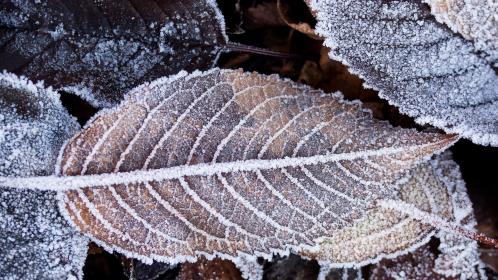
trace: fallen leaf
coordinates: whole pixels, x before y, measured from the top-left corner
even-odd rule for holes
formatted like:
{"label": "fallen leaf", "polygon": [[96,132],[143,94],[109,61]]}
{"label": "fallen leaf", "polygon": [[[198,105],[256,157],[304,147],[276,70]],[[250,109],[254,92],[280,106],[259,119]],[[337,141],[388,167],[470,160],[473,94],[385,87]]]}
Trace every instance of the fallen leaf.
{"label": "fallen leaf", "polygon": [[491,63],[481,56],[473,44],[453,32],[438,22],[430,13],[428,7],[419,1],[380,1],[376,0],[360,1],[314,0],[308,2],[315,12],[318,23],[315,28],[316,32],[325,38],[324,44],[331,48],[330,57],[340,61],[349,67],[350,72],[358,75],[365,80],[365,86],[379,91],[379,96],[399,108],[401,112],[415,118],[417,123],[433,125],[449,133],[456,133],[478,144],[498,146],[498,76]]}
{"label": "fallen leaf", "polygon": [[197,262],[193,263],[186,263],[182,264],[180,272],[177,278],[179,280],[202,279],[234,280],[243,280],[239,271],[233,263],[229,261],[217,258],[212,260],[208,260],[202,256]]}
{"label": "fallen leaf", "polygon": [[[405,170],[434,153],[445,149],[456,140],[455,136],[427,133],[391,127],[387,122],[376,121],[356,102],[347,102],[338,94],[329,94],[274,76],[244,73],[240,71],[214,69],[207,72],[181,73],[175,76],[158,80],[134,89],[117,108],[104,111],[94,118],[83,131],[72,138],[64,148],[57,171],[62,177],[44,177],[45,184],[51,188],[62,186],[68,189],[61,197],[66,215],[76,227],[108,250],[115,250],[148,263],[155,260],[173,263],[196,260],[197,255],[218,256],[235,261],[242,255],[270,257],[274,253],[288,254],[290,250],[297,253],[313,254],[323,262],[365,262],[382,254],[382,250],[398,251],[414,245],[432,229],[414,221],[405,221],[412,232],[402,235],[396,244],[371,242],[345,249],[367,253],[357,254],[352,252],[338,257],[319,253],[323,238],[334,236],[361,221],[362,226],[383,230],[392,225],[393,215],[397,219],[406,215],[390,210],[376,211],[378,199],[399,198],[398,190],[393,184]],[[30,178],[21,182],[24,187],[39,183]],[[361,218],[366,216],[374,219],[371,224]],[[345,243],[350,237],[343,234]],[[427,203],[414,201],[422,206]]]}
{"label": "fallen leaf", "polygon": [[280,17],[287,25],[295,30],[307,35],[308,36],[313,39],[318,40],[323,40],[323,38],[319,36],[315,33],[315,30],[311,27],[309,23],[303,22],[295,23],[290,21],[287,16],[287,8],[284,8],[281,2],[283,2],[281,0],[277,0],[277,7],[278,13]]}
{"label": "fallen leaf", "polygon": [[[435,253],[429,245],[425,245],[412,252],[393,259],[386,259],[379,262],[372,271],[371,279],[487,279],[484,275],[484,265],[479,258],[478,246],[476,242],[445,231],[440,231],[435,235],[440,242],[438,255]],[[432,205],[441,209],[446,209],[446,215],[450,219],[466,228],[474,229],[476,224],[471,203],[457,164],[451,158],[451,154],[447,152],[430,162],[425,171],[417,173],[423,181],[436,179],[448,193],[449,203],[439,203],[433,200]],[[429,184],[426,191],[434,191],[433,184]]]}
{"label": "fallen leaf", "polygon": [[[81,279],[87,248],[87,239],[76,232],[59,213],[58,204],[55,193],[51,191],[19,190],[3,187],[0,183],[0,275],[6,279],[67,279],[72,276]],[[28,176],[52,174],[59,150],[63,143],[79,129],[79,125],[63,108],[56,93],[39,85],[11,74],[1,73],[0,81],[0,176]]]}
{"label": "fallen leaf", "polygon": [[191,0],[129,1],[103,0],[99,1],[79,0],[60,1],[54,0],[27,2],[9,1],[1,2],[0,25],[0,69],[27,76],[32,80],[44,80],[46,84],[80,95],[96,107],[108,107],[118,102],[127,91],[140,84],[167,75],[174,74],[181,70],[207,69],[215,64],[219,53],[227,41],[224,28],[224,20],[214,0]]}

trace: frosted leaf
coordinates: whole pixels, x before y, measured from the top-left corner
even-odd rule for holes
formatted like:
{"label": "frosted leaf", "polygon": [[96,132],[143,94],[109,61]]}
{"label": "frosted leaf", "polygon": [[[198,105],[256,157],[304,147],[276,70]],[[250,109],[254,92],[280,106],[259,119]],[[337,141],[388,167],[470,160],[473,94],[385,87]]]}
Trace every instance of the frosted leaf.
{"label": "frosted leaf", "polygon": [[497,2],[477,0],[423,0],[431,6],[431,11],[435,16],[438,21],[446,24],[454,31],[460,33],[464,38],[474,41],[475,49],[486,52],[489,56],[489,60],[496,66],[498,66],[498,7]]}
{"label": "frosted leaf", "polygon": [[[364,218],[353,225],[337,231],[330,237],[322,238],[320,248],[317,252],[305,253],[304,256],[323,260],[334,259],[336,263],[331,263],[327,261],[320,262],[321,265],[336,267],[358,267],[376,262],[384,257],[393,258],[413,250],[427,242],[434,233],[433,228],[399,212],[380,207],[369,212]],[[449,209],[450,199],[444,184],[437,176],[429,163],[423,163],[418,166],[406,172],[399,182],[397,199],[415,206],[422,211],[435,214],[441,217],[449,218],[451,213]],[[361,262],[354,262],[353,259],[366,260]]]}
{"label": "frosted leaf", "polygon": [[372,0],[360,1],[314,0],[309,3],[315,12],[317,20],[316,32],[325,38],[324,44],[331,48],[330,57],[341,61],[347,65],[352,73],[357,74],[365,80],[365,86],[379,90],[380,96],[399,108],[401,112],[415,118],[419,124],[430,124],[443,129],[449,133],[456,133],[479,144],[498,146],[498,77],[496,71],[485,58],[481,57],[474,45],[435,20],[427,6],[420,1],[388,1]]}
{"label": "frosted leaf", "polygon": [[[58,166],[58,176],[10,180],[10,186],[34,186],[42,180],[51,188],[62,187],[67,189],[61,197],[66,216],[76,227],[108,250],[115,250],[149,263],[154,260],[172,263],[195,260],[200,254],[210,258],[217,256],[236,262],[242,254],[270,258],[273,253],[288,254],[290,250],[297,253],[315,254],[321,247],[320,238],[333,236],[345,227],[352,227],[368,213],[379,220],[385,219],[384,225],[391,225],[393,211],[375,212],[379,198],[399,198],[398,191],[392,184],[406,170],[434,153],[445,149],[456,140],[456,136],[426,133],[392,127],[388,123],[374,120],[369,111],[363,110],[358,102],[343,102],[341,94],[327,94],[276,76],[267,76],[239,71],[214,69],[207,72],[181,73],[173,77],[160,79],[132,90],[117,108],[103,111],[90,121],[85,130],[73,137],[64,148]],[[317,259],[332,262],[359,262],[376,257],[384,247],[370,241],[366,247],[369,253],[338,259],[325,255],[317,255]],[[420,241],[419,235],[427,233],[427,227],[409,222],[415,233],[395,246],[397,251]],[[350,250],[362,250],[359,246]]]}
{"label": "frosted leaf", "polygon": [[183,69],[189,70],[210,68],[214,64],[221,49],[226,41],[224,21],[214,0],[117,1],[113,0],[92,1],[88,0],[67,0],[63,1],[49,0],[40,2],[7,0],[0,3],[0,68],[27,76],[33,80],[44,80],[48,85],[78,94],[95,106],[109,106],[118,102],[128,90],[144,82],[175,73]]}
{"label": "frosted leaf", "polygon": [[[439,254],[433,253],[429,245],[425,245],[414,251],[391,260],[383,260],[373,269],[371,279],[486,279],[483,269],[483,265],[479,258],[476,242],[445,231],[440,231],[435,236],[440,239]],[[440,209],[440,214],[466,227],[473,229],[476,223],[473,214],[472,205],[466,193],[466,189],[457,164],[451,159],[451,153],[445,153],[430,162],[422,176],[421,182],[426,181],[428,176],[438,180],[439,184],[447,191],[449,198],[448,202],[433,201],[432,205]],[[429,191],[434,191],[432,183],[424,187]]]}
{"label": "frosted leaf", "polygon": [[[65,279],[71,276],[81,278],[83,265],[86,255],[86,239],[75,232],[59,213],[55,194],[51,191],[22,190],[0,187],[0,274],[3,279]],[[58,95],[49,89],[45,89],[41,84],[35,84],[11,74],[3,73],[0,77],[0,176],[27,176],[52,174],[59,150],[65,140],[78,130],[79,126],[61,105]]]}

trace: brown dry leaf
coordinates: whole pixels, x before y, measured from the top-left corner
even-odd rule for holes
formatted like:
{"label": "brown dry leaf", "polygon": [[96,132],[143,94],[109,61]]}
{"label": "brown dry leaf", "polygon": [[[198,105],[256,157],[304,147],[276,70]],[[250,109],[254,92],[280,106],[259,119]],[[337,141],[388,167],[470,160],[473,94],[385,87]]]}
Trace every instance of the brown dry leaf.
{"label": "brown dry leaf", "polygon": [[400,256],[394,259],[386,259],[381,261],[373,270],[370,279],[372,280],[405,279],[460,279],[455,277],[447,278],[434,272],[433,269],[436,256],[431,250],[430,245],[424,245],[413,252],[405,255]]}
{"label": "brown dry leaf", "polygon": [[323,38],[316,34],[314,29],[307,23],[306,22],[294,23],[290,22],[290,21],[287,16],[287,9],[282,5],[281,0],[277,0],[277,7],[278,13],[281,19],[290,27],[298,31],[307,35],[311,38],[317,40],[323,40]]}
{"label": "brown dry leaf", "polygon": [[245,17],[246,23],[250,28],[271,27],[286,26],[285,22],[278,16],[278,13],[276,3],[272,2],[263,2],[247,9],[247,16]]}
{"label": "brown dry leaf", "polygon": [[177,278],[179,280],[204,279],[209,279],[216,280],[214,279],[225,280],[242,280],[241,273],[233,263],[229,261],[216,258],[212,260],[208,260],[202,256],[197,262],[193,263],[186,263],[182,264],[180,272]]}
{"label": "brown dry leaf", "polygon": [[[427,244],[408,254],[399,256],[393,259],[386,259],[379,262],[372,271],[371,279],[485,279],[483,268],[483,264],[480,260],[477,242],[441,230],[436,235],[440,243],[437,255],[435,249]],[[461,176],[458,166],[451,158],[451,154],[447,152],[430,161],[425,167],[418,168],[414,174],[425,188],[424,192],[442,192],[433,197],[440,198],[444,197],[443,192],[446,192],[447,201],[431,200],[431,207],[439,209],[439,214],[469,229],[475,228],[476,222],[473,213],[472,204],[466,192],[465,184]]]}
{"label": "brown dry leaf", "polygon": [[163,0],[127,1],[105,0],[94,1],[86,0],[68,0],[20,1],[7,0],[0,3],[0,69],[26,76],[33,80],[44,80],[47,85],[78,94],[95,106],[111,106],[119,102],[128,90],[145,82],[167,75],[174,74],[181,70],[207,69],[213,66],[221,49],[225,46],[227,40],[224,28],[224,20],[214,0]]}
{"label": "brown dry leaf", "polygon": [[[57,172],[63,176],[47,183],[55,188],[58,182],[69,189],[62,195],[63,210],[76,227],[107,248],[114,249],[147,262],[157,260],[172,263],[194,260],[200,254],[234,260],[243,255],[268,257],[273,253],[288,254],[289,250],[314,257],[323,262],[357,263],[366,262],[383,254],[406,249],[418,243],[432,229],[390,210],[376,210],[379,199],[404,199],[426,210],[427,201],[398,191],[397,181],[403,172],[419,161],[446,148],[457,139],[453,136],[420,132],[392,127],[386,122],[377,121],[356,102],[343,101],[341,96],[329,94],[274,76],[244,73],[240,71],[214,69],[207,72],[182,73],[137,88],[128,94],[124,102],[113,110],[106,110],[93,119],[83,131],[72,138],[64,148]],[[405,229],[397,239],[392,234],[383,239],[353,243],[338,255],[324,253],[335,244],[341,249],[351,237],[348,232],[366,231],[370,234],[387,230],[402,218]]]}

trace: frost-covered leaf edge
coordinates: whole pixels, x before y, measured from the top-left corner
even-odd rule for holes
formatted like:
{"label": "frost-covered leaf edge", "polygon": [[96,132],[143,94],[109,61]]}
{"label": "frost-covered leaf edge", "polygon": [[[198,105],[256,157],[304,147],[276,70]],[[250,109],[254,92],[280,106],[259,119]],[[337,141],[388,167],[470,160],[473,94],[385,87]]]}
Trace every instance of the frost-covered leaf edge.
{"label": "frost-covered leaf edge", "polygon": [[[492,134],[480,132],[471,127],[455,125],[451,128],[447,128],[447,122],[434,116],[427,115],[425,116],[419,116],[414,118],[415,122],[421,125],[430,125],[441,129],[448,134],[457,134],[472,141],[477,144],[482,145],[498,146],[498,136]],[[334,46],[338,46],[335,42],[329,38],[326,37],[327,34],[322,32],[323,31],[319,28],[314,29],[318,35],[326,38],[323,44],[329,48],[329,57],[334,60],[339,62],[346,66],[351,74],[356,75],[364,81],[363,86],[365,88],[374,90],[378,92],[379,97],[387,101],[390,105],[394,106],[403,114],[410,116],[408,109],[404,109],[399,103],[391,99],[385,92],[386,88],[373,86],[373,79],[368,78],[368,75],[365,70],[358,68],[352,68],[348,60],[341,56],[335,55],[333,52]],[[324,0],[306,0],[306,2],[316,17],[319,12],[318,2]]]}

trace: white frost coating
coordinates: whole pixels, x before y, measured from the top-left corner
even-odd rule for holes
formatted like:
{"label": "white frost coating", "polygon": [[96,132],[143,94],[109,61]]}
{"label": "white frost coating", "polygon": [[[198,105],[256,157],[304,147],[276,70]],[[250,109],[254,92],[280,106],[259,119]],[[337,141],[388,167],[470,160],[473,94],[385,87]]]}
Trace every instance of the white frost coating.
{"label": "white frost coating", "polygon": [[104,174],[72,176],[43,176],[19,178],[0,177],[0,184],[7,187],[22,189],[55,190],[67,190],[78,189],[88,187],[97,187],[105,185],[138,183],[143,182],[159,181],[171,179],[176,179],[188,176],[210,176],[222,173],[278,169],[288,167],[298,167],[306,165],[313,165],[325,163],[352,160],[380,156],[384,156],[416,151],[425,148],[431,147],[435,145],[434,143],[397,148],[384,148],[373,150],[369,150],[339,154],[334,154],[318,155],[307,157],[302,157],[275,159],[266,160],[264,159],[253,159],[241,161],[210,163],[201,163],[194,165],[177,166],[168,168]]}
{"label": "white frost coating", "polygon": [[219,8],[217,3],[216,0],[205,0],[208,5],[212,7],[215,13],[217,21],[219,24],[222,31],[222,34],[225,40],[225,42],[229,42],[229,39],[227,34],[226,33],[226,26],[225,19],[220,9]]}
{"label": "white frost coating", "polygon": [[[6,188],[0,185],[0,276],[7,279],[82,279],[82,268],[86,257],[87,239],[77,233],[59,214],[55,192],[19,190]],[[19,77],[4,72],[0,76],[0,176],[24,176],[47,175],[52,173],[59,149],[65,140],[80,128],[75,119],[68,114],[59,101],[59,95],[50,89],[44,88],[42,83],[34,84],[23,77]]]}
{"label": "white frost coating", "polygon": [[498,67],[498,5],[496,1],[472,0],[424,0],[424,2],[430,5],[432,13],[438,21],[447,24],[454,32],[458,32],[466,39],[474,41],[474,44],[478,50],[486,52],[489,56],[489,60]]}
{"label": "white frost coating", "polygon": [[374,0],[362,1],[312,0],[310,5],[316,13],[317,21],[316,32],[326,38],[324,44],[332,49],[329,55],[349,66],[349,70],[365,80],[365,87],[377,89],[380,96],[399,108],[401,112],[415,118],[418,123],[434,125],[449,133],[456,133],[478,144],[498,146],[498,77],[492,64],[478,53],[472,42],[467,41],[436,21],[421,1],[380,1]]}
{"label": "white frost coating", "polygon": [[96,108],[109,108],[113,106],[113,104],[112,103],[105,100],[102,100],[98,99],[92,91],[92,89],[82,84],[78,85],[71,85],[62,87],[60,90],[68,92],[73,94],[79,97],[87,102],[91,105]]}

